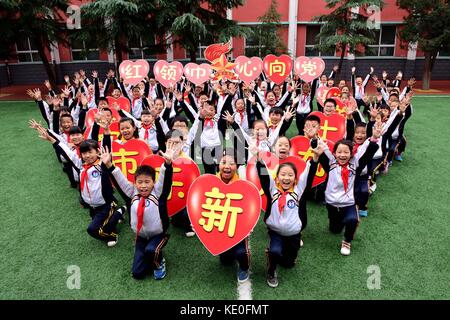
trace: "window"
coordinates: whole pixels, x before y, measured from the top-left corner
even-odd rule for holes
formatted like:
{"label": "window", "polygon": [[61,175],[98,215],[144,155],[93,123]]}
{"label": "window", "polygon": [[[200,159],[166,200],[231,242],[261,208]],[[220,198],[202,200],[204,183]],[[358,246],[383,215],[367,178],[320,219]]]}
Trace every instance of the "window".
{"label": "window", "polygon": [[257,56],[255,57],[260,57],[262,56],[261,51],[261,49],[265,47],[263,44],[262,46],[259,40],[260,38],[258,34],[262,31],[258,28],[253,28],[254,35],[248,36],[245,40],[245,56],[250,57]]}
{"label": "window", "polygon": [[450,48],[446,48],[448,49],[441,49],[438,54],[438,57],[450,57]]}
{"label": "window", "polygon": [[72,60],[74,61],[91,60],[99,60],[99,51],[95,43],[90,43],[83,40],[84,41],[73,40],[72,43]]}
{"label": "window", "polygon": [[[204,55],[204,51],[208,46],[209,45],[204,45],[205,44],[200,41],[199,44],[199,46],[196,52],[196,59],[205,59]],[[190,54],[189,53],[186,49],[185,52],[185,56],[186,58],[190,58]]]}
{"label": "window", "polygon": [[306,33],[305,55],[306,56],[334,56],[335,54],[335,50],[319,51],[319,49],[315,48],[316,41],[316,37],[318,36],[320,32],[321,26],[317,26],[315,25],[313,26],[307,26]]}
{"label": "window", "polygon": [[375,37],[376,41],[374,45],[369,45],[365,52],[365,56],[394,56],[395,45],[396,33],[396,26],[381,26],[380,29],[375,31],[377,35]]}
{"label": "window", "polygon": [[18,58],[19,62],[32,62],[41,61],[41,60],[36,47],[33,41],[32,41],[27,37],[23,38],[21,38],[17,40],[16,45],[16,51]]}
{"label": "window", "polygon": [[155,41],[154,38],[145,38],[139,37],[139,39],[135,39],[131,38],[128,42],[128,46],[131,52],[129,54],[128,58],[131,60],[145,59],[146,60],[156,60],[156,55],[147,53],[146,52],[148,48],[155,45]]}

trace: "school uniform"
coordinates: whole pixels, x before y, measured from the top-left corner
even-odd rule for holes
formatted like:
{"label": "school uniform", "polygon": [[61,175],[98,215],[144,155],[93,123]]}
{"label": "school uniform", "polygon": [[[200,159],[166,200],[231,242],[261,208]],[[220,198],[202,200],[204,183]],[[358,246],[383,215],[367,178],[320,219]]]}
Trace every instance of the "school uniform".
{"label": "school uniform", "polygon": [[80,176],[80,192],[81,198],[85,206],[89,208],[92,220],[87,229],[88,234],[94,238],[107,242],[110,241],[117,241],[118,236],[116,228],[118,222],[123,216],[115,210],[116,205],[111,182],[108,175],[106,166],[97,162],[91,165],[82,165],[81,160],[78,156],[65,145],[57,141],[53,145],[55,149],[59,151],[72,165],[78,172]]}
{"label": "school uniform", "polygon": [[278,264],[288,267],[293,267],[300,247],[301,233],[306,215],[302,201],[305,190],[310,188],[317,168],[317,163],[313,161],[308,161],[305,170],[301,175],[297,183],[291,190],[285,191],[277,185],[272,177],[268,172],[267,168],[263,162],[257,161],[257,169],[262,188],[267,197],[267,207],[265,213],[264,220],[268,229],[270,240],[269,247],[267,251],[268,265],[268,274],[273,275]]}
{"label": "school uniform", "polygon": [[[352,72],[351,79],[353,94],[353,96],[355,99],[357,103],[358,108],[359,108],[364,105],[363,98],[365,95],[365,91],[371,75],[371,73],[367,74],[361,85],[357,85],[355,81],[355,76]],[[366,107],[363,111],[366,115],[368,111]]]}
{"label": "school uniform", "polygon": [[325,149],[324,153],[320,158],[320,162],[322,166],[327,173],[328,177],[325,193],[325,199],[328,212],[329,224],[330,231],[334,233],[340,233],[345,226],[344,238],[347,243],[352,242],[359,220],[359,216],[356,209],[354,194],[355,178],[368,163],[378,149],[378,144],[368,139],[363,145],[359,147],[357,154],[354,155],[346,165],[342,166],[338,163],[334,156],[328,148]]}
{"label": "school uniform", "polygon": [[108,171],[114,180],[117,187],[131,200],[130,217],[131,228],[136,234],[135,250],[132,268],[132,276],[137,279],[142,279],[151,271],[159,267],[163,259],[162,249],[167,243],[169,236],[166,232],[169,224],[169,219],[167,209],[167,199],[171,190],[173,171],[172,165],[168,165],[164,163],[161,167],[158,178],[149,196],[144,198],[139,194],[137,189],[133,184],[128,181],[119,168],[112,166]]}

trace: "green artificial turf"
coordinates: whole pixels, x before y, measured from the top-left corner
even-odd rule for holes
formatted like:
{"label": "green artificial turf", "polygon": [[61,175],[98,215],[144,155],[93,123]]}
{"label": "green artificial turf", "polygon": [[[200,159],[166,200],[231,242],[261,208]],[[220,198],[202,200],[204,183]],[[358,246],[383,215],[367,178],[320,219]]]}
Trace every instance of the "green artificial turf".
{"label": "green artificial turf", "polygon": [[[0,299],[233,299],[237,297],[235,267],[222,267],[217,257],[211,256],[196,238],[186,238],[181,230],[170,227],[171,237],[165,251],[167,262],[167,277],[161,281],[150,279],[135,281],[130,274],[134,237],[127,224],[121,226],[120,240],[115,248],[109,249],[103,243],[88,236],[86,229],[90,219],[88,211],[81,208],[78,202],[78,192],[70,188],[68,180],[57,160],[50,144],[39,139],[34,131],[27,127],[28,119],[41,117],[34,102],[0,102],[1,147],[0,158],[1,216],[0,231]],[[414,115],[407,124],[405,134],[409,143],[402,163],[395,162],[388,175],[379,178],[377,192],[370,198],[368,218],[363,218],[352,246],[352,256],[342,257],[339,252],[341,236],[328,233],[326,210],[321,204],[308,203],[308,225],[304,233],[304,247],[300,252],[297,265],[292,269],[278,268],[280,286],[274,290],[265,283],[265,260],[264,251],[269,241],[263,222],[259,222],[251,237],[253,299],[450,299],[450,266],[450,226],[449,125],[450,97],[414,97]],[[68,290],[66,283],[69,275],[66,268],[71,265],[79,266],[81,274],[81,289]],[[380,268],[381,276],[381,289],[367,288],[368,268],[374,265]]]}

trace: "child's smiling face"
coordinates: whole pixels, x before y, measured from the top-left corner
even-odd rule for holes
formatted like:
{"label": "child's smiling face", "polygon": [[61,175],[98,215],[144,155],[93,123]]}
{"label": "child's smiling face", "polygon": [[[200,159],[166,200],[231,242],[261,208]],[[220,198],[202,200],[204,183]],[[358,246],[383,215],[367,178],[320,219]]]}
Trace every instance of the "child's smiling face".
{"label": "child's smiling face", "polygon": [[139,175],[140,176],[135,177],[135,185],[139,193],[143,198],[148,197],[153,189],[154,186],[154,182],[151,176],[143,174]]}
{"label": "child's smiling face", "polygon": [[62,117],[60,120],[60,125],[64,132],[68,132],[73,125],[73,120],[71,118],[67,117]]}
{"label": "child's smiling face", "polygon": [[84,138],[83,134],[79,133],[73,133],[75,134],[70,134],[70,139],[73,144],[77,146],[82,142],[83,142]]}
{"label": "child's smiling face", "polygon": [[120,123],[120,133],[125,140],[129,140],[133,138],[134,131],[135,129],[131,124],[129,121],[124,122]]}
{"label": "child's smiling face", "polygon": [[286,191],[290,189],[294,186],[296,177],[295,174],[294,170],[289,166],[283,166],[279,171],[277,176],[277,180],[278,182],[281,186],[284,191]]}
{"label": "child's smiling face", "polygon": [[352,156],[351,151],[348,145],[344,144],[339,144],[334,155],[339,165],[344,165],[348,163]]}
{"label": "child's smiling face", "polygon": [[280,137],[277,142],[275,146],[275,154],[278,158],[283,159],[287,158],[289,154],[290,148],[290,146],[289,141],[287,137]]}
{"label": "child's smiling face", "polygon": [[265,125],[263,123],[259,122],[254,124],[254,132],[256,139],[261,140],[265,140],[267,137],[267,129]]}
{"label": "child's smiling face", "polygon": [[90,165],[94,163],[98,159],[99,155],[99,150],[93,149],[88,149],[90,150],[81,153],[81,155],[82,159],[85,164]]}
{"label": "child's smiling face", "polygon": [[366,139],[366,128],[362,127],[357,127],[355,131],[354,138],[354,142],[356,142],[358,144],[362,144]]}
{"label": "child's smiling face", "polygon": [[237,169],[237,167],[236,162],[235,162],[233,157],[229,155],[224,155],[221,160],[219,164],[219,170],[220,176],[222,181],[227,182],[231,180],[235,174]]}

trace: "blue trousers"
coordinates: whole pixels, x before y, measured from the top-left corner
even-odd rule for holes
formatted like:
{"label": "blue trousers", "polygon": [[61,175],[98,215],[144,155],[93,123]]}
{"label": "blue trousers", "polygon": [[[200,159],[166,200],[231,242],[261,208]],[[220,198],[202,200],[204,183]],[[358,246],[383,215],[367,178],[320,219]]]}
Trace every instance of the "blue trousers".
{"label": "blue trousers", "polygon": [[135,246],[135,251],[132,268],[132,274],[133,278],[138,279],[144,279],[148,274],[159,266],[162,260],[163,256],[162,251],[163,247],[167,244],[169,236],[166,234],[161,233],[152,237],[148,239],[137,236]]}
{"label": "blue trousers", "polygon": [[353,239],[359,222],[358,214],[355,205],[344,207],[339,208],[327,204],[326,206],[328,211],[329,225],[329,230],[333,233],[341,233],[345,226],[344,237],[345,241],[350,243]]}
{"label": "blue trousers", "polygon": [[87,229],[88,234],[94,238],[104,241],[113,241],[117,240],[117,233],[116,228],[119,218],[121,217],[120,213],[115,211],[115,205],[109,203],[95,208],[90,207],[90,213],[92,220]]}
{"label": "blue trousers", "polygon": [[236,260],[238,261],[240,269],[244,270],[244,271],[249,269],[250,261],[250,253],[248,243],[248,238],[246,238],[230,249],[220,254],[219,257],[222,264],[226,265],[230,265]]}
{"label": "blue trousers", "polygon": [[284,267],[293,267],[299,251],[300,247],[301,233],[291,236],[283,236],[269,229],[268,232],[270,239],[269,247],[267,252],[268,264],[268,273],[273,275],[275,271],[278,264]]}
{"label": "blue trousers", "polygon": [[367,205],[369,198],[369,184],[368,179],[369,179],[368,175],[364,175],[362,176],[356,176],[355,178],[354,189],[354,193],[355,203],[361,211],[362,210],[367,210]]}

